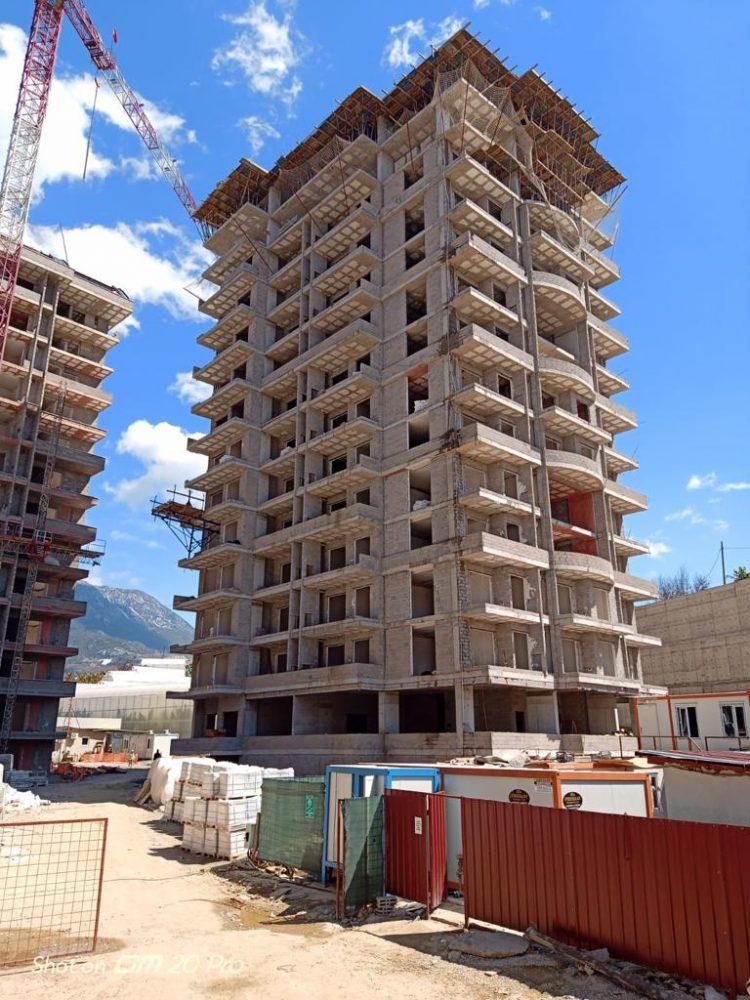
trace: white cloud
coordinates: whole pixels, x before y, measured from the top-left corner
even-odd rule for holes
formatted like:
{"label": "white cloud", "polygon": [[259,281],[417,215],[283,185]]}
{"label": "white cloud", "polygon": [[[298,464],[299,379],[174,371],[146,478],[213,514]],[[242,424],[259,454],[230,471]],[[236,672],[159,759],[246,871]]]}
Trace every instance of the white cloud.
{"label": "white cloud", "polygon": [[711,472],[703,476],[695,474],[691,475],[688,481],[686,488],[690,491],[708,487],[713,487],[716,483],[717,478],[715,472]]}
{"label": "white cloud", "polygon": [[[709,488],[719,493],[737,492],[750,490],[750,482],[746,481],[724,482],[720,482],[715,472],[711,472],[703,476],[695,474],[689,478],[686,488],[691,491],[703,488]],[[711,502],[717,502],[716,498],[708,501]]]}
{"label": "white cloud", "polygon": [[302,63],[306,49],[305,38],[295,29],[290,9],[278,19],[269,9],[264,0],[253,0],[243,15],[223,15],[224,20],[240,28],[228,44],[215,51],[211,66],[216,70],[228,67],[243,74],[250,90],[279,100],[289,108],[294,104],[302,89],[302,82],[293,71]]}
{"label": "white cloud", "polygon": [[159,542],[150,539],[146,539],[141,535],[136,535],[130,532],[124,531],[117,529],[113,529],[108,536],[109,540],[133,543],[146,548],[154,550],[164,548]]}
{"label": "white cloud", "polygon": [[670,514],[665,517],[665,521],[684,521],[689,520],[694,524],[700,523],[704,520],[692,507],[688,506],[681,509]]}
{"label": "white cloud", "polygon": [[257,158],[265,143],[266,139],[276,139],[280,138],[280,133],[274,126],[254,115],[251,115],[241,119],[238,123],[239,127],[245,132],[249,141],[252,155]]}
{"label": "white cloud", "polygon": [[116,448],[118,454],[133,457],[145,467],[143,473],[135,478],[123,479],[106,489],[110,495],[134,510],[142,509],[150,498],[176,485],[181,488],[185,480],[196,476],[206,469],[207,459],[187,451],[187,432],[180,427],[163,421],[155,425],[144,419],[139,419],[130,424],[119,438]]}
{"label": "white cloud", "polygon": [[138,588],[142,587],[144,582],[143,579],[127,569],[103,572],[100,568],[96,568],[90,574],[85,582],[96,587],[115,587]]}
{"label": "white cloud", "polygon": [[211,386],[194,378],[191,372],[177,372],[173,382],[169,387],[169,392],[177,395],[181,402],[192,405],[200,402],[208,398],[211,394],[212,390]]}
{"label": "white cloud", "polygon": [[743,491],[750,490],[750,482],[739,481],[741,482],[731,482],[719,484],[716,489],[720,492],[724,492]]}
{"label": "white cloud", "polygon": [[419,60],[420,56],[419,46],[425,49],[438,46],[460,29],[463,23],[460,19],[454,16],[449,16],[427,27],[423,18],[409,20],[389,28],[390,40],[384,49],[383,58],[385,63],[393,69],[411,66]]}
{"label": "white cloud", "polygon": [[156,180],[161,179],[162,175],[155,161],[151,158],[147,156],[138,157],[132,156],[120,157],[120,167],[122,171],[136,181]]}
{"label": "white cloud", "polygon": [[473,5],[475,9],[480,10],[486,8],[489,4],[491,0],[474,0]]}
{"label": "white cloud", "polygon": [[722,519],[718,519],[713,522],[712,526],[715,531],[722,532],[729,530],[730,526],[729,522]]}
{"label": "white cloud", "polygon": [[[95,80],[91,73],[67,75],[57,70],[52,83],[49,104],[40,145],[34,180],[34,199],[39,200],[46,184],[64,180],[81,182],[90,125],[90,115],[95,93]],[[18,27],[4,22],[0,27],[0,149],[6,149],[9,140],[28,36]],[[87,179],[105,178],[118,166],[100,151],[98,131],[104,121],[132,134],[134,149],[140,141],[124,111],[106,84],[102,82],[97,99],[97,114],[87,168]],[[164,142],[196,142],[195,132],[186,128],[184,119],[161,109],[139,95],[139,99]]]}
{"label": "white cloud", "polygon": [[544,22],[552,20],[552,12],[548,9],[540,6],[535,8],[540,20]]}
{"label": "white cloud", "polygon": [[662,556],[671,552],[671,547],[659,540],[645,539],[644,544],[648,546],[649,549],[648,556],[655,559],[659,559]]}
{"label": "white cloud", "polygon": [[[197,240],[188,239],[183,230],[164,220],[154,222],[129,224],[119,223],[112,227],[97,224],[85,225],[65,230],[65,241],[71,266],[103,282],[122,288],[136,303],[163,307],[175,318],[203,321],[197,310],[195,298],[185,291],[185,286],[195,282],[213,257]],[[26,237],[32,245],[48,253],[64,256],[59,229],[45,226],[30,226]]]}

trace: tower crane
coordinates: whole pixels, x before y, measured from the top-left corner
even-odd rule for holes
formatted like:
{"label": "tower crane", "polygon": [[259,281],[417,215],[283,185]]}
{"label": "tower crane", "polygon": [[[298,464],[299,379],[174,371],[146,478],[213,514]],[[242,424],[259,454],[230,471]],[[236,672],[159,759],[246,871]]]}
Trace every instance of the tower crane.
{"label": "tower crane", "polygon": [[[66,15],[81,39],[98,73],[103,76],[164,176],[205,240],[208,230],[194,218],[198,207],[174,159],[166,149],[136,94],[126,81],[111,50],[107,48],[82,0],[36,0],[0,192],[0,369],[2,361],[18,275],[40,141],[47,109],[63,20]],[[4,707],[0,724],[0,752],[7,750],[19,685],[23,654],[38,566],[53,556],[55,544],[45,529],[51,479],[62,415],[61,411],[48,449],[36,523],[33,529],[26,529],[10,522],[0,524],[0,551],[17,555],[28,565]],[[98,553],[76,552],[77,558],[97,562]]]}

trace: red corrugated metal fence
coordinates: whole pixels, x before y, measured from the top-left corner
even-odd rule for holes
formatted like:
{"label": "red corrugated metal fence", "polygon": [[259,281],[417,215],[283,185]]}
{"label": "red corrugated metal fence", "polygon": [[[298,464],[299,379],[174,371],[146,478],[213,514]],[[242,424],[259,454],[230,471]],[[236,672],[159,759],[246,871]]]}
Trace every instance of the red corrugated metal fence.
{"label": "red corrugated metal fence", "polygon": [[615,956],[712,984],[717,988],[745,994],[750,972],[750,834],[748,828],[549,809],[463,798],[461,804],[464,863],[463,885],[466,917],[523,930],[530,925],[566,943],[585,948],[606,946]]}
{"label": "red corrugated metal fence", "polygon": [[386,890],[404,898],[423,902],[429,911],[439,904],[445,896],[447,863],[445,801],[441,795],[403,790],[387,789],[385,795],[385,838]]}

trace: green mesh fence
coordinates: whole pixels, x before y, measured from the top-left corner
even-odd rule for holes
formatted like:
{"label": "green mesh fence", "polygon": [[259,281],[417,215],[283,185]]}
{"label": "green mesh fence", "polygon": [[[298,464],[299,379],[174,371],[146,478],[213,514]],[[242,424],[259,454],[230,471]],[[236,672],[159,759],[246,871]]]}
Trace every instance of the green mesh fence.
{"label": "green mesh fence", "polygon": [[343,877],[344,901],[346,907],[359,907],[383,894],[384,879],[383,824],[383,796],[346,799],[342,801],[345,838],[345,849]]}
{"label": "green mesh fence", "polygon": [[288,865],[313,873],[320,872],[322,850],[325,794],[325,783],[322,777],[308,778],[271,778],[263,780],[261,811],[258,823],[258,855],[263,860]]}

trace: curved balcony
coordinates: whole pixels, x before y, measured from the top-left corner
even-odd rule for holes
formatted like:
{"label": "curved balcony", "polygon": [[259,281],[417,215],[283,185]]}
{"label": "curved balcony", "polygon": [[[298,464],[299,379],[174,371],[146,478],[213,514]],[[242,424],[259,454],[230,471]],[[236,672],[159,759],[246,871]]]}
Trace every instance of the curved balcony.
{"label": "curved balcony", "polygon": [[232,417],[219,424],[206,434],[194,437],[189,437],[187,441],[187,450],[193,453],[208,456],[218,451],[223,451],[242,439],[252,426],[249,421],[238,417]]}
{"label": "curved balcony", "polygon": [[180,568],[203,570],[221,566],[238,558],[248,553],[248,549],[236,541],[234,542],[220,542],[207,546],[201,551],[193,556],[180,560],[178,564]]}
{"label": "curved balcony", "polygon": [[617,475],[624,472],[632,471],[638,468],[638,462],[634,459],[610,447],[605,447],[604,454],[606,463],[607,475],[613,478]]}
{"label": "curved balcony", "polygon": [[547,551],[530,544],[514,541],[501,536],[485,532],[479,532],[464,537],[461,547],[461,554],[467,564],[490,567],[511,566],[527,569],[540,569],[545,570],[549,568],[549,557]]}
{"label": "curved balcony", "polygon": [[378,341],[375,328],[371,322],[359,318],[353,323],[334,333],[310,348],[304,355],[305,362],[325,374],[332,375],[341,371],[351,363],[369,352]]}
{"label": "curved balcony", "polygon": [[378,210],[371,204],[363,202],[327,232],[316,240],[314,247],[316,253],[328,260],[338,258],[349,248],[357,244],[372,231],[378,217]]}
{"label": "curved balcony", "polygon": [[539,368],[541,381],[545,390],[552,393],[568,391],[575,392],[580,398],[590,402],[595,399],[595,393],[592,376],[578,364],[553,357],[539,356]]}
{"label": "curved balcony", "polygon": [[299,288],[286,296],[278,296],[276,304],[269,309],[267,315],[268,321],[282,328],[288,328],[293,324],[297,326],[300,314],[301,292]]}
{"label": "curved balcony", "polygon": [[599,391],[605,396],[610,397],[614,394],[628,390],[630,386],[627,380],[620,375],[600,364],[596,364],[596,368]]}
{"label": "curved balcony", "polygon": [[[650,550],[648,544],[636,540],[628,536],[614,535],[613,542],[617,553],[629,557],[648,554]],[[654,586],[654,595],[656,592],[656,587]]]}
{"label": "curved balcony", "polygon": [[477,200],[487,196],[500,205],[518,198],[513,191],[487,168],[469,155],[464,154],[451,163],[445,170],[445,176],[450,180],[453,190],[465,197]]}
{"label": "curved balcony", "polygon": [[215,325],[197,338],[197,342],[201,345],[220,352],[232,344],[238,333],[248,330],[254,314],[252,308],[245,303],[238,303],[227,312]]}
{"label": "curved balcony", "polygon": [[494,417],[503,417],[514,422],[525,414],[525,408],[523,404],[483,385],[478,383],[473,383],[465,386],[453,396],[453,403],[465,413],[479,419],[490,419]]}
{"label": "curved balcony", "polygon": [[518,329],[520,321],[518,314],[514,311],[486,294],[469,285],[453,298],[451,305],[458,315],[465,323],[474,324],[489,330],[496,326],[509,333]]}
{"label": "curved balcony", "polygon": [[194,405],[191,412],[198,416],[214,419],[221,417],[234,405],[244,399],[251,386],[247,379],[235,378],[217,388],[209,398]]}
{"label": "curved balcony", "polygon": [[595,316],[604,321],[613,319],[620,315],[621,311],[617,305],[595,289],[591,287],[590,292],[590,297],[591,309]]}
{"label": "curved balcony", "polygon": [[549,232],[554,233],[565,239],[572,245],[577,245],[579,241],[578,228],[574,219],[564,211],[545,202],[530,199],[522,202],[528,209],[532,231],[545,228]]}
{"label": "curved balcony", "polygon": [[615,585],[627,599],[640,600],[650,598],[652,599],[658,597],[658,587],[656,583],[625,572],[615,571],[614,578]]}
{"label": "curved balcony", "polygon": [[193,369],[193,377],[201,381],[215,385],[230,379],[235,369],[250,358],[252,351],[249,343],[244,340],[237,340],[221,351],[210,361],[202,367]]}
{"label": "curved balcony", "polygon": [[482,237],[466,232],[454,242],[450,265],[468,282],[476,285],[486,280],[492,280],[506,287],[515,282],[527,283],[525,272],[517,262],[485,241]]}
{"label": "curved balcony", "polygon": [[206,242],[207,248],[219,255],[226,253],[241,238],[247,239],[248,234],[254,240],[264,241],[268,223],[268,215],[264,208],[247,201],[236,212],[213,233]]}
{"label": "curved balcony", "polygon": [[327,432],[310,437],[307,443],[307,450],[316,452],[329,457],[351,450],[368,441],[376,434],[378,427],[374,421],[365,417],[360,417],[345,421]]}
{"label": "curved balcony", "polygon": [[373,368],[363,363],[359,369],[340,381],[326,388],[311,390],[306,405],[314,408],[322,413],[329,413],[338,411],[357,403],[371,396],[377,386],[377,374]]}
{"label": "curved balcony", "polygon": [[597,401],[597,406],[600,412],[602,426],[612,434],[622,433],[631,430],[636,429],[638,425],[635,413],[626,407],[609,399],[605,396],[598,396]]}
{"label": "curved balcony", "polygon": [[647,499],[645,495],[616,481],[607,480],[605,487],[605,494],[609,497],[612,510],[618,513],[626,514],[644,511],[648,508]]}
{"label": "curved balcony", "polygon": [[255,281],[262,276],[257,265],[244,261],[231,271],[219,289],[206,300],[201,300],[199,304],[199,311],[216,319],[220,319],[224,313],[242,298],[249,293]]}
{"label": "curved balcony", "polygon": [[460,330],[454,343],[446,337],[446,344],[454,354],[479,370],[500,367],[504,372],[533,371],[533,360],[530,354],[486,330],[482,326],[471,323]]}
{"label": "curved balcony", "polygon": [[466,509],[487,514],[493,514],[504,512],[525,516],[534,513],[539,514],[539,508],[533,508],[531,504],[519,499],[502,494],[483,486],[479,486],[473,489],[469,488],[464,490],[460,495],[458,501]]}
{"label": "curved balcony", "polygon": [[535,232],[530,239],[533,265],[541,270],[558,269],[569,275],[575,280],[581,281],[588,280],[594,277],[594,269],[581,258],[580,254],[564,245],[559,239],[542,228]]}
{"label": "curved balcony", "polygon": [[361,278],[369,276],[379,263],[379,257],[370,249],[363,246],[356,246],[339,260],[331,264],[313,279],[313,287],[322,294],[330,297],[347,291],[356,282]]}
{"label": "curved balcony", "polygon": [[501,605],[493,603],[481,603],[470,607],[464,614],[470,620],[490,627],[503,624],[534,626],[548,623],[547,617],[540,618],[539,612],[517,608],[507,605]]}
{"label": "curved balcony", "polygon": [[592,332],[597,360],[602,359],[606,360],[625,353],[630,349],[627,338],[622,334],[608,325],[592,313],[589,313],[587,319],[588,324]]}
{"label": "curved balcony", "polygon": [[587,580],[613,584],[615,577],[615,571],[611,563],[600,557],[585,553],[556,551],[554,556],[556,575],[563,578]]}
{"label": "curved balcony", "polygon": [[460,443],[457,450],[466,456],[482,463],[494,463],[502,461],[515,466],[533,465],[538,466],[541,460],[537,451],[529,444],[519,439],[495,430],[480,423],[472,423],[462,428],[460,435]]}
{"label": "curved balcony", "polygon": [[611,443],[611,434],[589,421],[559,406],[551,406],[544,409],[542,416],[545,428],[550,431],[563,437],[574,436],[581,439],[594,446]]}
{"label": "curved balcony", "polygon": [[254,471],[256,466],[244,459],[230,455],[223,455],[218,461],[208,467],[205,472],[191,479],[186,481],[186,487],[206,493],[237,479],[244,472]]}
{"label": "curved balcony", "polygon": [[298,326],[292,330],[287,332],[280,331],[279,334],[272,344],[267,347],[265,353],[267,358],[279,365],[287,364],[291,359],[298,358],[300,342],[300,331]]}
{"label": "curved balcony", "polygon": [[571,452],[552,450],[547,449],[546,457],[551,499],[563,498],[573,493],[598,491],[602,489],[604,482],[604,476],[597,463],[583,455]]}
{"label": "curved balcony", "polygon": [[587,312],[582,292],[573,282],[556,274],[548,272],[534,271],[532,275],[538,323],[541,331],[549,335],[569,329],[585,321]]}
{"label": "curved balcony", "polygon": [[[354,174],[365,168],[371,168],[374,176],[374,167],[378,151],[377,142],[362,132],[341,149],[338,154],[323,166],[298,188],[285,192],[286,196],[273,214],[275,220],[282,223],[297,213],[300,205],[307,206],[308,211],[329,196],[342,185],[346,186]],[[354,198],[355,194],[350,194],[349,198]]]}
{"label": "curved balcony", "polygon": [[353,465],[334,473],[309,474],[307,489],[308,493],[323,499],[330,498],[342,493],[362,489],[375,479],[379,470],[379,462],[372,457],[361,455]]}
{"label": "curved balcony", "polygon": [[480,235],[486,239],[491,238],[506,246],[510,246],[513,242],[513,233],[511,229],[493,215],[469,199],[464,199],[446,214],[457,231],[462,232],[468,231]]}
{"label": "curved balcony", "polygon": [[380,292],[378,287],[366,278],[360,278],[356,286],[317,315],[309,317],[314,329],[324,334],[332,334],[337,332],[343,327],[357,320],[372,310],[378,302]]}

